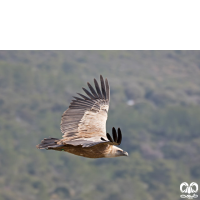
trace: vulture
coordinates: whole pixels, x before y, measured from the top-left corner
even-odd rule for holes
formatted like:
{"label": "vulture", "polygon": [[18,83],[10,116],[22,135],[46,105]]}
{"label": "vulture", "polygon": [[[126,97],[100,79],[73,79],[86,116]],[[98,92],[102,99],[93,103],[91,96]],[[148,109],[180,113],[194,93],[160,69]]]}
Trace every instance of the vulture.
{"label": "vulture", "polygon": [[63,114],[61,120],[60,129],[63,134],[62,139],[52,138],[46,138],[40,142],[36,147],[39,149],[53,150],[60,151],[65,151],[69,153],[84,157],[91,158],[107,158],[123,156],[127,156],[129,154],[116,146],[121,144],[122,138],[122,134],[120,128],[116,130],[113,126],[112,131],[112,136],[108,133],[106,133],[106,122],[108,113],[110,98],[110,88],[107,79],[103,79],[102,75],[100,75],[100,86],[95,78],[94,81],[95,88],[89,83],[87,83],[89,90],[82,88],[87,96],[77,93],[81,97],[74,97],[69,107]]}

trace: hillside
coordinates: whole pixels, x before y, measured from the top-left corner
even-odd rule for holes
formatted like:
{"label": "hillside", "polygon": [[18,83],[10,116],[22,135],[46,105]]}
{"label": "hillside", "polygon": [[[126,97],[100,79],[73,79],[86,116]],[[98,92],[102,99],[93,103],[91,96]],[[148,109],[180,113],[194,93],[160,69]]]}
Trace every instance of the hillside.
{"label": "hillside", "polygon": [[[200,51],[0,51],[0,184],[0,200],[36,200],[40,199],[47,200],[91,200],[134,200],[161,200],[178,199],[180,195],[179,185],[183,182],[196,182],[200,184],[200,61]],[[123,135],[122,143],[120,147],[129,153],[129,157],[95,160],[76,156],[63,152],[39,150],[35,147],[42,139],[51,136],[61,138],[60,123],[62,113],[67,109],[72,98],[77,92],[85,93],[80,89],[87,86],[87,82],[93,83],[94,78],[99,79],[100,74],[108,78],[111,88],[111,101],[107,124],[107,131],[111,133],[111,127],[120,127]],[[128,105],[128,101],[135,102],[133,106]]]}

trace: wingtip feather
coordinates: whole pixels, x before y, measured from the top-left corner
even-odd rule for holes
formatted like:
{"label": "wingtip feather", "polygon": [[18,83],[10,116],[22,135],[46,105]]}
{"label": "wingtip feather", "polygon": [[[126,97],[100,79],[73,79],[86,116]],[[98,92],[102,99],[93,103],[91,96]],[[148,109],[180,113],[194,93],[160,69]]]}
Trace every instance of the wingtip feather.
{"label": "wingtip feather", "polygon": [[117,143],[120,144],[121,144],[122,139],[122,135],[121,130],[122,129],[118,128],[118,136]]}
{"label": "wingtip feather", "polygon": [[106,100],[106,92],[105,87],[104,80],[102,75],[100,75],[101,88],[104,100],[105,98]]}
{"label": "wingtip feather", "polygon": [[106,134],[106,135],[109,141],[113,143],[113,140],[109,133]]}
{"label": "wingtip feather", "polygon": [[96,79],[94,79],[94,82],[96,90],[100,99],[102,99],[102,94],[98,83]]}
{"label": "wingtip feather", "polygon": [[110,89],[109,84],[107,78],[105,79],[106,89],[106,97],[109,102],[110,99]]}

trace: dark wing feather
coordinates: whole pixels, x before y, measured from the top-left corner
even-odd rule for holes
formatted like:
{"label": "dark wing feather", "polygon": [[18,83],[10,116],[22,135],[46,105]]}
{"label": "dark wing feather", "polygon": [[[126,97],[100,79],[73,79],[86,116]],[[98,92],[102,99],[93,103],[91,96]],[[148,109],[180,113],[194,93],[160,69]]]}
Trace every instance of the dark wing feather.
{"label": "dark wing feather", "polygon": [[99,97],[101,99],[103,99],[99,86],[97,81],[95,80],[97,79],[94,79],[94,83]]}
{"label": "dark wing feather", "polygon": [[80,95],[83,99],[90,101],[91,101],[91,99],[79,93],[76,94]]}
{"label": "dark wing feather", "polygon": [[87,83],[89,88],[90,88],[90,90],[94,96],[94,97],[98,99],[99,98],[93,87],[91,86],[89,82]]}
{"label": "dark wing feather", "polygon": [[108,81],[109,80],[105,79],[106,87],[106,97],[109,101],[110,97],[110,90],[109,86]]}
{"label": "dark wing feather", "polygon": [[120,128],[118,128],[118,137],[117,142],[120,146],[122,140],[122,136]]}
{"label": "dark wing feather", "polygon": [[109,139],[109,141],[113,143],[113,140],[109,133],[106,134],[108,139]]}
{"label": "dark wing feather", "polygon": [[114,141],[115,142],[117,142],[117,135],[116,130],[113,126],[112,133]]}
{"label": "dark wing feather", "polygon": [[89,97],[93,100],[96,98],[89,92],[89,91],[84,88],[82,88]]}
{"label": "dark wing feather", "polygon": [[106,141],[102,136],[101,139],[102,141]]}
{"label": "dark wing feather", "polygon": [[101,82],[101,90],[98,83],[94,78],[94,82],[96,90],[88,83],[89,88],[91,92],[91,94],[87,89],[83,88],[83,89],[87,96],[77,93],[83,98],[76,97],[71,103],[68,109],[63,113],[61,121],[61,125],[60,127],[63,134],[63,139],[61,140],[63,144],[80,145],[84,147],[92,146],[97,143],[104,142],[111,142],[106,140],[104,141],[101,140],[101,136],[106,138],[106,126],[107,114],[109,107],[109,86],[106,78],[104,83],[102,75],[100,78]]}
{"label": "dark wing feather", "polygon": [[106,94],[104,81],[102,76],[100,76],[101,85],[102,91],[102,93],[105,100],[106,98]]}

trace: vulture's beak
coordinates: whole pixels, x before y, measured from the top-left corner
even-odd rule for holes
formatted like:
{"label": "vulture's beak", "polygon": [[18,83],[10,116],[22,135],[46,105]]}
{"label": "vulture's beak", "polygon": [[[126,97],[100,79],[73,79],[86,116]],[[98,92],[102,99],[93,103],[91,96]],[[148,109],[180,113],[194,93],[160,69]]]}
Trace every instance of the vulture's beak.
{"label": "vulture's beak", "polygon": [[128,156],[128,153],[125,151],[123,151],[123,156]]}

